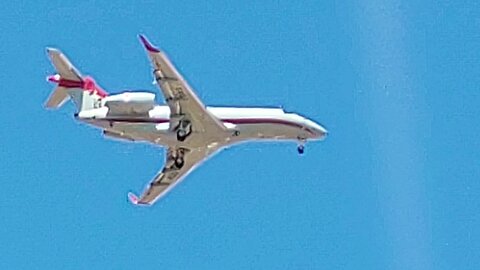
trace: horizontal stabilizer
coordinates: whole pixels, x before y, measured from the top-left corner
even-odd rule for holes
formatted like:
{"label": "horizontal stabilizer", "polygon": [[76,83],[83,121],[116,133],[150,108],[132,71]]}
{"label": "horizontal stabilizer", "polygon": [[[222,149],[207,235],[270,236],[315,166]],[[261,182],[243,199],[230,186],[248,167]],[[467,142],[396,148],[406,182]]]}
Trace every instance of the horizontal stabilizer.
{"label": "horizontal stabilizer", "polygon": [[59,86],[57,87],[56,87],[47,100],[46,104],[45,102],[45,107],[50,109],[57,108],[63,105],[69,98],[66,88]]}
{"label": "horizontal stabilizer", "polygon": [[53,65],[62,79],[64,79],[72,81],[83,81],[82,76],[80,73],[67,58],[60,50],[52,48],[47,48],[47,53],[49,56]]}
{"label": "horizontal stabilizer", "polygon": [[57,108],[64,104],[64,102],[70,98],[74,101],[78,111],[90,110],[104,97],[108,96],[107,92],[97,85],[94,79],[88,76],[83,77],[80,73],[60,50],[52,48],[47,48],[46,50],[52,64],[56,70],[56,75],[47,77],[48,81],[56,84],[56,87],[48,99],[45,105],[48,108]]}

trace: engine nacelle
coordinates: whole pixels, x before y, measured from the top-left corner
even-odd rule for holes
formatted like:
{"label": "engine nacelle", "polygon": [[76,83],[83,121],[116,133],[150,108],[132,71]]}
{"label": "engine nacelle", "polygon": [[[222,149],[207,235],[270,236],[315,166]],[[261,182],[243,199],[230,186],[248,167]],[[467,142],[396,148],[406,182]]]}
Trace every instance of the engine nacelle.
{"label": "engine nacelle", "polygon": [[102,101],[104,104],[109,103],[130,103],[153,104],[155,101],[155,94],[147,92],[125,92],[123,93],[109,96],[105,97]]}
{"label": "engine nacelle", "polygon": [[102,99],[102,105],[109,108],[109,115],[143,115],[148,114],[149,111],[154,108],[155,104],[155,94],[147,92],[127,92],[123,93],[109,96]]}

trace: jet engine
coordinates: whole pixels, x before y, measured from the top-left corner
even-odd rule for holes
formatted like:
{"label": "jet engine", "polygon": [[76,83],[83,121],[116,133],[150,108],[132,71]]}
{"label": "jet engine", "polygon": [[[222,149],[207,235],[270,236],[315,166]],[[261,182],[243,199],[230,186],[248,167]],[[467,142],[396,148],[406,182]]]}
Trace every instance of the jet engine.
{"label": "jet engine", "polygon": [[141,115],[148,114],[149,111],[154,108],[155,104],[155,94],[147,92],[126,92],[124,93],[108,96],[102,99],[102,105],[109,108],[109,115]]}

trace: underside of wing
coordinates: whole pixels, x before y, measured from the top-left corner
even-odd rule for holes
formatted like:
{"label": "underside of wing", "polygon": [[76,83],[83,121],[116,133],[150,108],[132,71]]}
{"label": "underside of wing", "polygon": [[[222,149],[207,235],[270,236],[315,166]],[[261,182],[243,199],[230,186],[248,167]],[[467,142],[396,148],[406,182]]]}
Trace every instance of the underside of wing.
{"label": "underside of wing", "polygon": [[131,193],[129,194],[129,198],[134,204],[147,205],[151,205],[179,183],[188,174],[197,166],[211,155],[217,149],[200,148],[198,149],[172,148],[167,149],[165,165],[162,170],[157,174],[141,196],[137,197]]}
{"label": "underside of wing", "polygon": [[227,129],[217,118],[210,113],[172,63],[168,58],[165,53],[161,51],[148,42],[144,36],[140,36],[141,40],[145,47],[151,60],[154,72],[155,79],[160,87],[167,103],[171,111],[171,125],[172,129],[178,126],[181,120],[186,120],[191,122],[193,131],[198,132],[203,132],[208,131],[214,134],[219,132],[223,132]]}

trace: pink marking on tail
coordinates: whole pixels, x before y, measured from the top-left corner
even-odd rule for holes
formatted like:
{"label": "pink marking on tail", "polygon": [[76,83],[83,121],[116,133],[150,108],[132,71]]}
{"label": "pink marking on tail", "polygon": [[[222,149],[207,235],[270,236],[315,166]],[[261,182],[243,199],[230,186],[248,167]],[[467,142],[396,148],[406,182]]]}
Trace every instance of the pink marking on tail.
{"label": "pink marking on tail", "polygon": [[94,79],[88,76],[84,78],[83,79],[82,81],[72,80],[61,78],[59,74],[55,74],[57,75],[49,76],[47,77],[47,81],[55,83],[62,87],[69,88],[79,88],[89,92],[90,93],[95,93],[99,96],[103,98],[109,95],[108,94],[108,93],[99,86],[96,83]]}
{"label": "pink marking on tail", "polygon": [[67,88],[82,88],[83,90],[83,82],[81,81],[70,80],[61,78],[60,79],[58,82],[58,85]]}
{"label": "pink marking on tail", "polygon": [[103,98],[109,95],[108,94],[108,93],[99,86],[96,84],[95,80],[91,77],[88,76],[83,79],[83,89],[90,92],[91,93],[95,93],[99,96]]}

